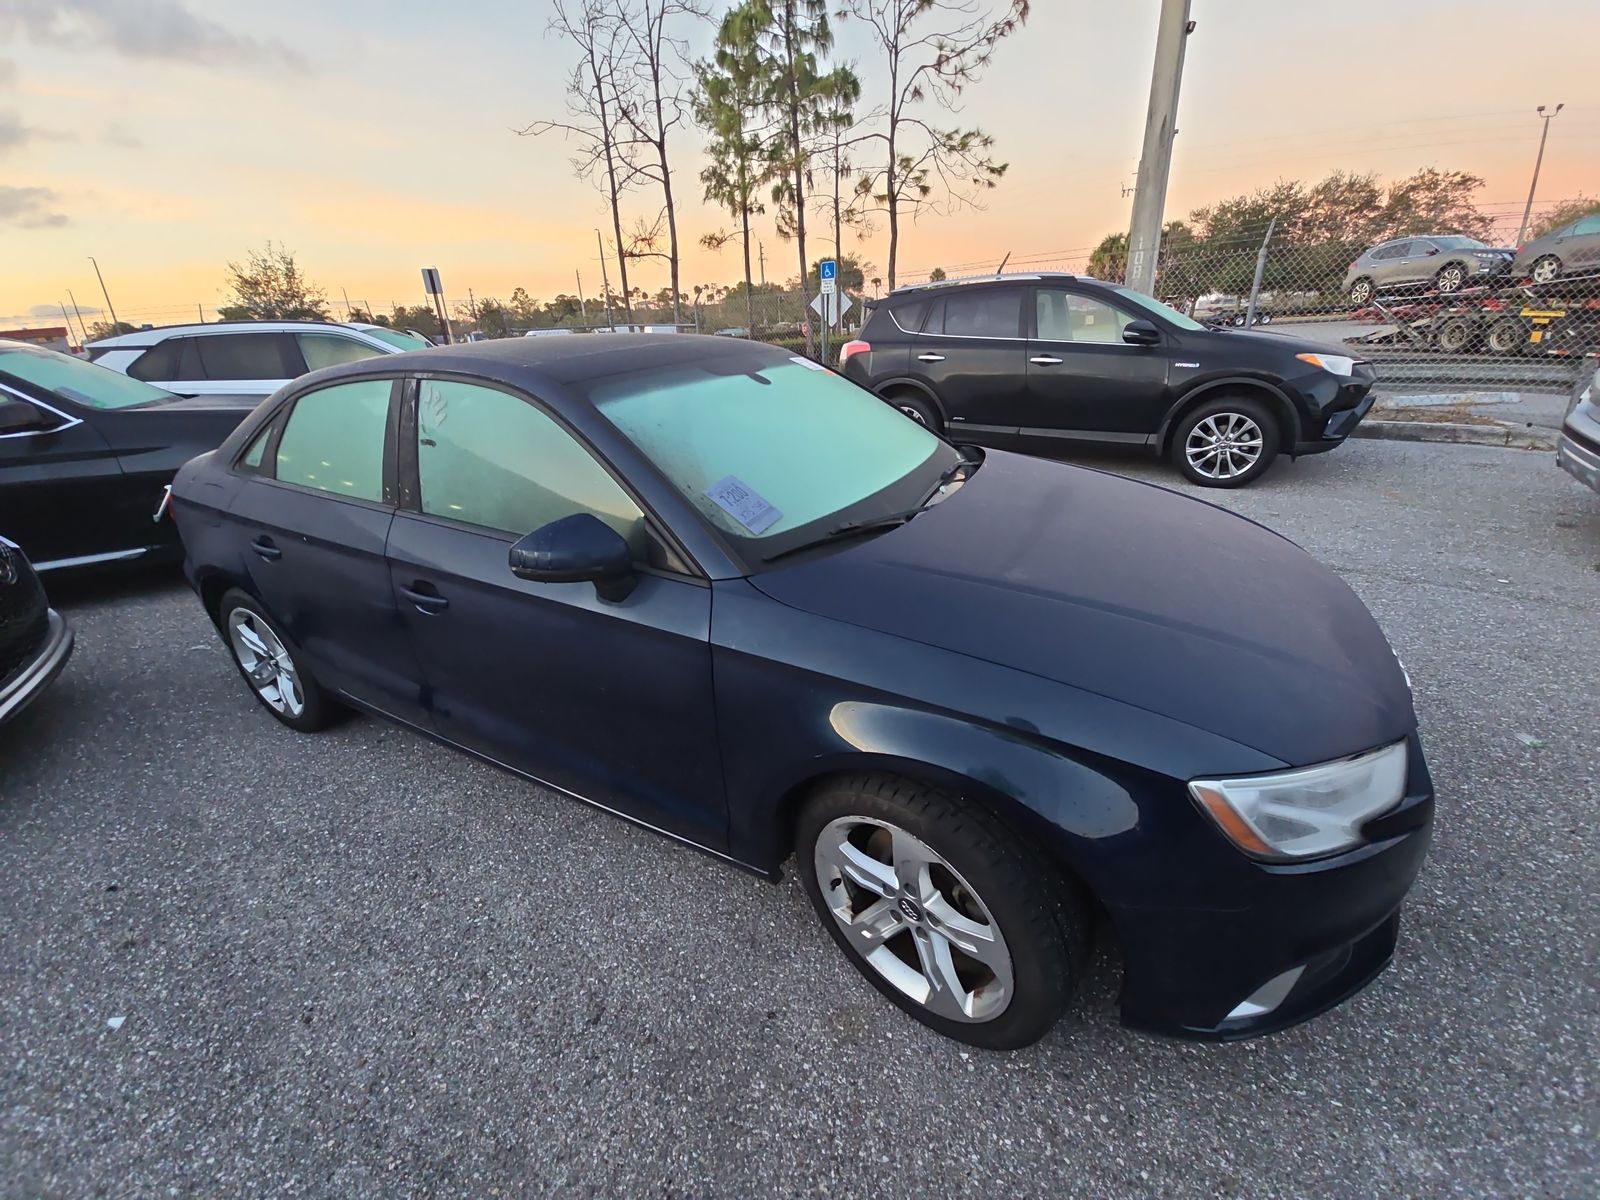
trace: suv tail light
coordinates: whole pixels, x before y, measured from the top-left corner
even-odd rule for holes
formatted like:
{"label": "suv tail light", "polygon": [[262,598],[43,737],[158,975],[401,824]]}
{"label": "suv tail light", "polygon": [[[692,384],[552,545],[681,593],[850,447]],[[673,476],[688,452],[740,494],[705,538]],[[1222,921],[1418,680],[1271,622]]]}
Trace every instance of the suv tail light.
{"label": "suv tail light", "polygon": [[839,354],[839,363],[842,367],[851,357],[857,354],[870,352],[871,346],[869,342],[857,339],[846,342],[841,346]]}
{"label": "suv tail light", "polygon": [[1349,266],[1348,270],[1355,270],[1359,263],[1359,257],[1357,260],[1353,260]]}

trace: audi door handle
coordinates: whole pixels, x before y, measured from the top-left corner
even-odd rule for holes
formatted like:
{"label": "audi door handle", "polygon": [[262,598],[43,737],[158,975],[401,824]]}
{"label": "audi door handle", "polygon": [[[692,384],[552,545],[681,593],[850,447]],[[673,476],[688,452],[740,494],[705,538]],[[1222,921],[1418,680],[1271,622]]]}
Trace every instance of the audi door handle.
{"label": "audi door handle", "polygon": [[1030,363],[1041,365],[1057,365],[1063,362],[1061,358],[1048,355],[1040,355],[1030,358]]}
{"label": "audi door handle", "polygon": [[433,615],[443,612],[449,605],[448,599],[434,592],[417,590],[413,588],[402,587],[398,590],[421,612],[428,615]]}
{"label": "audi door handle", "polygon": [[933,353],[924,353],[917,356],[919,361],[926,362],[937,362],[945,360],[945,356]]}
{"label": "audi door handle", "polygon": [[251,547],[258,556],[267,561],[276,561],[281,558],[283,552],[274,546],[270,538],[261,537],[252,542]]}

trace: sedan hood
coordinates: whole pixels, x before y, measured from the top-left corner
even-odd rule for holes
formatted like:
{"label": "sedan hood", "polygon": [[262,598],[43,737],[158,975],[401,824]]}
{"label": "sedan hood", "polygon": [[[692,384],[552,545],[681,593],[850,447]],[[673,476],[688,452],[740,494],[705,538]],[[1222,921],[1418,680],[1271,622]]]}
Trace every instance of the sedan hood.
{"label": "sedan hood", "polygon": [[1241,743],[1294,766],[1326,761],[1401,739],[1416,727],[1410,692],[1397,660],[1369,611],[1342,580],[1283,537],[1214,506],[1104,473],[992,451],[985,466],[949,499],[897,528],[753,576],[752,583],[779,602],[829,618],[966,654],[1134,705]]}

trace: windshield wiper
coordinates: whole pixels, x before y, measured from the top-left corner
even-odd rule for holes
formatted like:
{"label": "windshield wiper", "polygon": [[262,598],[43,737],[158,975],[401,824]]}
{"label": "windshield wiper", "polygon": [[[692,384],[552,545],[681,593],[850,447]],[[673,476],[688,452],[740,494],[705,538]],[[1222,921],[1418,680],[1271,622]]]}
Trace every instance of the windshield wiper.
{"label": "windshield wiper", "polygon": [[964,469],[974,469],[982,463],[981,459],[964,457],[943,472],[935,486],[918,506],[904,510],[848,522],[834,527],[819,535],[765,557],[762,562],[771,562],[801,551],[843,538],[877,530],[898,527],[942,501],[941,490],[947,486],[957,473]]}
{"label": "windshield wiper", "polygon": [[904,524],[917,515],[927,510],[932,505],[924,504],[917,507],[897,512],[845,523],[830,529],[818,536],[789,547],[763,558],[762,562],[771,562],[801,551],[843,538],[877,530],[895,527]]}

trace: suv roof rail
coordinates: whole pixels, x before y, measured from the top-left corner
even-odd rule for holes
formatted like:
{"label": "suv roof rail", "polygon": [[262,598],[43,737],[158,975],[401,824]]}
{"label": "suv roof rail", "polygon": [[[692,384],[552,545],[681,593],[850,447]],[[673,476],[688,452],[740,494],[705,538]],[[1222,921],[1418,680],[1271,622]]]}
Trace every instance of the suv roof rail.
{"label": "suv roof rail", "polygon": [[905,293],[951,286],[988,282],[1041,280],[1050,279],[1071,280],[1078,277],[1069,272],[1028,272],[1026,273],[986,273],[956,277],[901,286],[888,295],[893,296]]}

